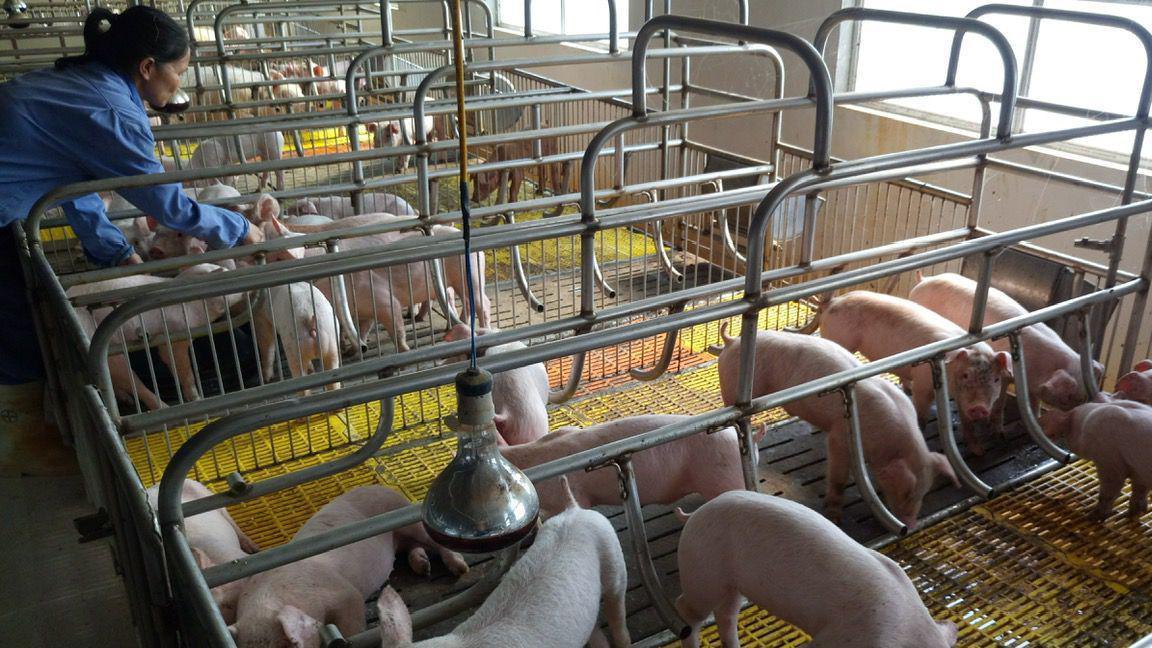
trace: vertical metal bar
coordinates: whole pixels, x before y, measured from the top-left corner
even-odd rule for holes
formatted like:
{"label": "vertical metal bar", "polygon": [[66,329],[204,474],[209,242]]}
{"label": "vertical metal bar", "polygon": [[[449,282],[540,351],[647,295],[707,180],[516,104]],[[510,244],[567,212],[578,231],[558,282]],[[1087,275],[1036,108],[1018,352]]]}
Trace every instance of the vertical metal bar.
{"label": "vertical metal bar", "polygon": [[1135,294],[1132,304],[1132,310],[1122,350],[1120,367],[1122,371],[1132,367],[1141,327],[1149,294],[1149,283],[1152,279],[1152,231],[1150,231],[1149,238],[1144,248],[1143,263],[1140,274],[1145,283],[1144,288]]}
{"label": "vertical metal bar", "polygon": [[985,483],[974,473],[963,459],[957,444],[953,427],[949,399],[947,376],[943,357],[937,357],[930,360],[935,393],[937,416],[937,428],[946,457],[962,483],[974,492],[984,498],[990,497],[993,491],[992,487]]}
{"label": "vertical metal bar", "polygon": [[991,275],[995,259],[1003,250],[989,250],[980,255],[980,271],[973,300],[972,311],[968,331],[976,335],[982,331],[991,279]]}
{"label": "vertical metal bar", "polygon": [[[669,177],[670,156],[669,145],[671,130],[670,125],[663,125],[660,130],[661,152],[659,161],[660,167],[659,179],[665,179]],[[670,58],[664,56],[662,64],[661,110],[666,113],[671,107],[671,66],[672,62]],[[663,31],[663,48],[671,48],[672,42],[672,36],[670,28]],[[665,14],[671,14],[671,0],[664,0]],[[666,190],[661,190],[658,197],[665,201],[668,197]]]}
{"label": "vertical metal bar", "polygon": [[858,408],[854,396],[855,384],[850,384],[841,389],[845,403],[845,413],[849,426],[849,447],[856,486],[872,513],[885,528],[899,536],[908,532],[906,525],[893,515],[881,500],[873,484],[866,468]]}
{"label": "vertical metal bar", "polygon": [[[1040,17],[1032,14],[1029,19],[1024,55],[1021,64],[1018,94],[1025,97],[1029,95],[1037,48],[1040,22]],[[1023,129],[1023,124],[1026,110],[1018,107],[1014,112],[1013,121],[1013,131],[1015,132]],[[1033,0],[1033,7],[1042,8],[1044,0]]]}
{"label": "vertical metal bar", "polygon": [[[812,262],[815,238],[817,229],[816,224],[820,193],[816,191],[804,195],[804,219],[800,265],[808,265]],[[771,237],[771,229],[767,235]]]}
{"label": "vertical metal bar", "polygon": [[1057,461],[1063,464],[1067,463],[1074,457],[1070,452],[1061,448],[1054,443],[1044,434],[1031,403],[1027,387],[1026,364],[1019,338],[1019,329],[1008,335],[1013,363],[1013,380],[1017,386],[1016,395],[1019,412],[1026,430],[1033,440],[1044,452]]}
{"label": "vertical metal bar", "polygon": [[[983,199],[983,192],[987,159],[987,155],[978,155],[973,177],[973,185],[967,223],[968,229],[973,230],[979,225],[979,220]],[[991,130],[991,118],[992,120],[990,101],[982,95],[979,99],[982,113],[980,131],[980,137],[985,140],[989,137]]]}
{"label": "vertical metal bar", "polygon": [[625,456],[615,462],[621,483],[624,509],[636,562],[640,572],[641,580],[658,615],[668,629],[677,632],[686,625],[677,613],[664,590],[653,563],[643,518],[634,470],[630,458]]}
{"label": "vertical metal bar", "polygon": [[382,34],[382,43],[385,47],[394,45],[393,28],[391,13],[390,0],[380,0],[380,11],[381,15],[380,19]]}

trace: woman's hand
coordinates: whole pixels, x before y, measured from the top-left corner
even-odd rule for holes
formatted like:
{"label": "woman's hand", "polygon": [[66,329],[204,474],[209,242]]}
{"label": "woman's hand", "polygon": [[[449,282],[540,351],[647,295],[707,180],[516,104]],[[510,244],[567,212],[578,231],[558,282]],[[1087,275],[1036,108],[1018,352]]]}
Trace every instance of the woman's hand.
{"label": "woman's hand", "polygon": [[141,264],[143,263],[143,261],[139,254],[134,252],[128,257],[121,261],[119,265],[122,266]]}
{"label": "woman's hand", "polygon": [[265,238],[262,230],[253,223],[248,223],[248,230],[242,242],[245,245],[251,245],[264,242]]}

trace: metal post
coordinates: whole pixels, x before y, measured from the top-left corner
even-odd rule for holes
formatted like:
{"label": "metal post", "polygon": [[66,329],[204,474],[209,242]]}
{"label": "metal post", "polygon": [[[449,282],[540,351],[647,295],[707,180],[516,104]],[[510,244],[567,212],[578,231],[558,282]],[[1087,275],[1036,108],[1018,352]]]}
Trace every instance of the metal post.
{"label": "metal post", "polygon": [[976,290],[973,297],[972,311],[968,331],[974,334],[979,334],[983,329],[989,289],[991,288],[991,277],[994,261],[1004,250],[990,250],[983,253],[980,257],[980,274],[977,280]]}

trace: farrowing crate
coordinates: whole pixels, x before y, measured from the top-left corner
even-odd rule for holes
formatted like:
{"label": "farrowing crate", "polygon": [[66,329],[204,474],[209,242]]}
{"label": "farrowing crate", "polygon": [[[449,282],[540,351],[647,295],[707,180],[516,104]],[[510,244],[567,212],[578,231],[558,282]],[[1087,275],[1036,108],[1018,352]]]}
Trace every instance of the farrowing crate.
{"label": "farrowing crate", "polygon": [[[585,168],[581,211],[589,224],[564,214],[538,224],[503,225],[477,230],[476,248],[496,251],[508,244],[545,246],[578,235],[585,250],[596,246],[596,235],[606,229],[641,230],[667,221],[668,240],[684,240],[707,227],[724,229],[712,234],[711,246],[754,260],[745,277],[695,283],[672,291],[658,286],[638,300],[600,290],[592,265],[585,263],[578,272],[580,318],[568,314],[520,325],[495,340],[530,337],[544,342],[488,364],[499,369],[611,347],[681,330],[696,340],[695,330],[738,315],[748,331],[768,309],[830,290],[861,286],[916,268],[932,271],[956,267],[963,257],[1060,234],[1072,235],[1091,225],[1123,217],[1147,220],[1149,204],[1142,203],[994,233],[979,230],[980,206],[963,197],[900,179],[948,169],[980,167],[973,155],[1082,136],[1093,129],[1071,129],[1045,134],[1013,135],[1008,133],[933,150],[827,165],[830,124],[824,120],[810,170],[798,169],[779,183],[709,188],[639,205],[596,206],[597,171]],[[457,366],[433,368],[421,363],[457,353],[463,345],[451,347],[438,346],[365,361],[356,369],[384,377],[364,384],[297,400],[278,401],[225,416],[188,441],[168,471],[172,475],[191,474],[222,485],[222,473],[238,468],[256,482],[246,495],[214,497],[212,505],[248,500],[262,503],[260,496],[286,486],[265,479],[288,470],[291,483],[346,469],[362,457],[340,453],[329,440],[340,438],[331,415],[318,426],[327,437],[298,436],[300,415],[336,412],[335,421],[361,408],[387,411],[395,398],[402,404],[411,392],[443,385]],[[246,271],[232,284],[227,276],[186,286],[176,295],[146,294],[153,299],[173,301],[227,294],[243,283],[253,288],[294,279],[322,279],[346,272],[355,263],[386,265],[461,253],[459,244],[402,245],[363,260],[343,252],[313,264],[284,265],[276,277],[272,268]],[[791,398],[845,385],[914,358],[928,358],[942,349],[920,350],[783,394],[755,400],[744,410],[725,408],[701,413],[689,424],[675,426],[630,442],[624,452],[733,421],[751,411],[762,412]],[[385,479],[415,498],[451,450],[450,442],[436,447],[423,462],[429,470],[410,484],[396,467],[421,460],[401,432],[387,440],[393,450],[344,474],[346,481],[313,481],[311,487],[329,494],[365,481]],[[1148,340],[1145,312],[1149,256],[1145,247],[1139,276],[1119,267],[1117,289],[1069,298],[1035,316],[1038,320],[1121,298],[1134,315],[1126,323],[1129,340]],[[626,129],[640,142],[656,141],[658,125],[789,107],[786,99],[647,115],[604,128],[592,142],[588,159],[605,163],[595,151]],[[203,587],[186,581],[194,568],[180,554],[179,509],[171,499],[162,505],[161,518],[179,594],[197,610],[204,634],[219,640],[220,625],[205,606]],[[584,467],[602,460],[589,451],[532,473],[537,479]],[[372,522],[373,530],[390,529],[417,519],[412,507]],[[681,174],[723,156],[686,149]],[[283,563],[285,551],[274,548],[250,560],[259,570]],[[832,110],[826,72],[815,96],[826,119]],[[375,452],[383,437],[356,437],[347,450]],[[1109,276],[1107,267],[1074,259],[1083,276]],[[574,338],[553,339],[558,332],[582,329],[589,321],[606,327]],[[327,463],[298,470],[279,459],[288,456]],[[799,189],[810,197],[790,207],[805,218],[789,217],[788,196]],[[680,29],[708,29],[708,25],[676,19],[662,23]],[[899,225],[924,222],[926,230],[909,239]],[[738,31],[741,36],[788,40],[769,31]],[[853,230],[835,217],[850,214],[866,216]],[[990,328],[986,335],[1009,332],[1029,320]],[[1095,128],[1119,130],[1138,127],[1136,119]],[[742,221],[739,208],[757,203],[756,215]],[[850,269],[833,277],[812,279],[846,263]],[[622,276],[603,262],[608,286]],[[390,377],[389,368],[411,366],[417,370]],[[322,380],[296,380],[291,387],[318,386]],[[1001,98],[1009,115],[1015,88]],[[125,419],[129,423],[161,420],[142,415]],[[675,309],[685,301],[686,310],[659,317],[663,309]],[[37,276],[50,281],[48,269],[38,264]],[[772,165],[761,165],[752,175],[774,172]],[[275,429],[255,427],[271,420],[281,421]],[[208,572],[211,579],[231,571],[219,568]],[[776,265],[767,249],[777,240]],[[962,337],[947,344],[956,348],[971,340]],[[1128,345],[1122,353],[1130,359],[1138,347]],[[660,260],[652,276],[668,271]],[[662,594],[646,580],[650,597]],[[54,304],[58,314],[67,315],[66,305]],[[764,217],[774,211],[776,220],[770,227]],[[870,13],[837,14],[868,19]],[[789,157],[803,157],[785,148],[785,164]],[[1114,259],[1132,261],[1117,250]],[[622,366],[639,368],[630,358]],[[157,442],[157,452],[171,452]],[[372,463],[384,469],[373,475]]]}

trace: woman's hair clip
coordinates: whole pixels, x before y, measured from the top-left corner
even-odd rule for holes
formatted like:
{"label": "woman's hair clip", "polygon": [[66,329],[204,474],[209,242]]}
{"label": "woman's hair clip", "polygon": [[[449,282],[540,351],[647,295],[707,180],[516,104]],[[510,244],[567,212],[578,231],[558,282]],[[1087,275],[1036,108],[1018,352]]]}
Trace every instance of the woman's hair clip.
{"label": "woman's hair clip", "polygon": [[112,25],[109,19],[102,19],[98,22],[97,27],[100,33],[106,33],[110,30]]}

